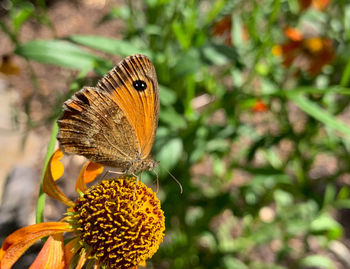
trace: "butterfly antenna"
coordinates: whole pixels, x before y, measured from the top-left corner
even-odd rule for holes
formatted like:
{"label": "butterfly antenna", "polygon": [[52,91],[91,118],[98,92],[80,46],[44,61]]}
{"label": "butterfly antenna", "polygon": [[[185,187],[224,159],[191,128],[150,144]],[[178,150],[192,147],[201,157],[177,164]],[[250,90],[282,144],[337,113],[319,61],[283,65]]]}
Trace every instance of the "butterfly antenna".
{"label": "butterfly antenna", "polygon": [[165,168],[165,169],[175,182],[179,185],[180,189],[180,194],[184,193],[183,192],[183,188],[180,182],[176,177],[171,174],[169,170]]}

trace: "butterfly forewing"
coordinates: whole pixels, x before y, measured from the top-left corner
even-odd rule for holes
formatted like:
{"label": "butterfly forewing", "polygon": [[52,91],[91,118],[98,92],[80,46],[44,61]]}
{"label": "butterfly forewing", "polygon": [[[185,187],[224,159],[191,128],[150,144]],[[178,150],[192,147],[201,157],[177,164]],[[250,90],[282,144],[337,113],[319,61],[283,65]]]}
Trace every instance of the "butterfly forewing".
{"label": "butterfly forewing", "polygon": [[[158,84],[155,69],[148,57],[141,55],[135,55],[127,58],[120,63],[111,71],[98,83],[98,87],[111,93],[113,99],[125,114],[129,122],[134,129],[139,142],[139,147],[142,157],[146,158],[150,153],[154,140],[158,122],[159,106],[159,95]],[[134,83],[134,82],[144,82],[146,87],[143,89],[136,89]]]}

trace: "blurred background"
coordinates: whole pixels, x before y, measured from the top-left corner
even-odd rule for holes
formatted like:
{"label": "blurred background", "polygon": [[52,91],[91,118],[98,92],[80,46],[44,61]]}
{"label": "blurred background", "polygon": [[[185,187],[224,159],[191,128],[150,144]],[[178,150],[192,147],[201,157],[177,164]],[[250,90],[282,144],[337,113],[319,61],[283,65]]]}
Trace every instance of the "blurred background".
{"label": "blurred background", "polygon": [[[350,2],[346,0],[175,0],[120,1],[104,0],[47,1],[0,0],[0,165],[1,210],[0,215],[0,241],[15,229],[35,222],[35,208],[45,156],[54,123],[60,114],[63,102],[85,85],[92,86],[123,57],[136,53],[148,54],[156,67],[160,89],[161,108],[159,126],[153,152],[154,158],[159,161],[160,189],[158,193],[166,218],[166,236],[158,252],[147,264],[147,268],[269,268],[350,268],[350,210]],[[76,156],[64,158],[65,174],[60,186],[74,200],[74,182],[85,159]],[[47,197],[45,220],[58,221],[65,211],[64,207]],[[18,263],[16,268],[27,268],[40,246],[40,241]],[[155,190],[156,174],[143,174],[143,181]],[[184,190],[181,195],[179,187],[166,170],[170,171],[181,183]]]}

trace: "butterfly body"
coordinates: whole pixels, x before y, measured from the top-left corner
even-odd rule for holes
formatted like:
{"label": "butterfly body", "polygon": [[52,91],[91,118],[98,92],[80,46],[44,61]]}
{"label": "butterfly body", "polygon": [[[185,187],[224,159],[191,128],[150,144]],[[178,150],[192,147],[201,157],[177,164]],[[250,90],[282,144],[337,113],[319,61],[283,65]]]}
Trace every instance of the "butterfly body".
{"label": "butterfly body", "polygon": [[156,162],[150,156],[157,128],[159,109],[159,90],[154,66],[146,56],[137,54],[126,58],[100,80],[96,87],[86,87],[74,94],[72,98],[65,102],[63,108],[63,114],[58,121],[59,130],[57,138],[64,153],[83,155],[91,161],[104,165],[118,168],[129,175],[140,171],[154,169]]}

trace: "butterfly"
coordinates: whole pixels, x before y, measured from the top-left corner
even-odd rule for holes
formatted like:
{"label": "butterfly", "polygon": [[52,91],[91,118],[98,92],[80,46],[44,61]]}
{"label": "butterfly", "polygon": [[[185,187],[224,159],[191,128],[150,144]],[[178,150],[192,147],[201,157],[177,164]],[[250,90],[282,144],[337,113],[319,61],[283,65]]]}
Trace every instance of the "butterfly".
{"label": "butterfly", "polygon": [[92,161],[107,166],[119,168],[125,174],[134,174],[141,171],[153,169],[157,163],[151,158],[150,153],[153,145],[158,123],[159,107],[159,91],[155,68],[148,57],[139,53],[125,58],[110,71],[98,82],[96,87],[85,87],[73,95],[63,106],[63,113],[58,122],[59,131],[57,137],[61,149],[64,153],[81,155]]}

